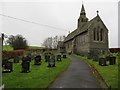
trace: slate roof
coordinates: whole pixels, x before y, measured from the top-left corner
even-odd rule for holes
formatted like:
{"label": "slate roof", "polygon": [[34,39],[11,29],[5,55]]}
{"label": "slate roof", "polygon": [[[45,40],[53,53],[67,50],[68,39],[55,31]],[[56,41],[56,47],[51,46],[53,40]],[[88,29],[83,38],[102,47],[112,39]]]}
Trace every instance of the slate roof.
{"label": "slate roof", "polygon": [[[100,18],[98,15],[97,16],[90,20],[91,21],[86,22],[86,24],[82,27],[75,30],[69,34],[68,35],[65,39],[64,42],[66,42],[72,39],[79,34],[80,34],[85,31],[87,31],[90,26],[94,23],[95,23],[96,19],[99,17]],[[81,30],[78,30],[79,29]]]}

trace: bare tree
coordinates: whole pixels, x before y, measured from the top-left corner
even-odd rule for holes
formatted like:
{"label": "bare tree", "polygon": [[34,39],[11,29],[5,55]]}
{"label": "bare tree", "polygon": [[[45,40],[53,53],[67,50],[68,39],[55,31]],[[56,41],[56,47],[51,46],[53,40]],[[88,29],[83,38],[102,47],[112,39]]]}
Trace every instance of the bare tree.
{"label": "bare tree", "polygon": [[45,39],[42,45],[46,48],[57,48],[58,42],[59,41],[64,41],[65,37],[66,36],[60,36],[56,35],[55,37],[49,37]]}
{"label": "bare tree", "polygon": [[52,48],[52,37],[49,37],[45,39],[42,45],[46,48]]}

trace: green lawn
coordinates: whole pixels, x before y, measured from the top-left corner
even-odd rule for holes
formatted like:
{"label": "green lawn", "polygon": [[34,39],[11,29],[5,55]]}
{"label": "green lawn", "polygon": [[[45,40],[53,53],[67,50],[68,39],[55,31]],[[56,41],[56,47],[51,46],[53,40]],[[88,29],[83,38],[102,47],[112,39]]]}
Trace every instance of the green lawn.
{"label": "green lawn", "polygon": [[109,66],[101,66],[98,64],[99,63],[90,59],[85,58],[87,57],[77,56],[79,58],[82,60],[83,60],[87,63],[93,66],[98,70],[100,74],[106,82],[107,84],[113,88],[118,88],[118,57],[117,60],[117,64],[115,65],[109,65],[109,62],[107,62],[107,65]]}
{"label": "green lawn", "polygon": [[70,61],[69,59],[62,59],[62,62],[56,62],[56,67],[50,68],[47,67],[47,63],[43,60],[41,65],[40,66],[32,65],[35,63],[32,61],[30,66],[31,72],[29,73],[20,73],[21,69],[21,61],[20,63],[16,63],[12,66],[14,66],[13,70],[14,68],[13,72],[9,73],[3,73],[3,83],[5,86],[5,88],[44,88],[48,87],[49,84],[62,72],[66,69],[67,69],[68,65],[69,65]]}

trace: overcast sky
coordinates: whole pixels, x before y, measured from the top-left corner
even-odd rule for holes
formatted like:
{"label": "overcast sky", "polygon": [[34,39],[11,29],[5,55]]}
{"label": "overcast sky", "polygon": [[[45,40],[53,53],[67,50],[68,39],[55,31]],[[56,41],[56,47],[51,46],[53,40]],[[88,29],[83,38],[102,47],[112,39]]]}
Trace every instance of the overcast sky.
{"label": "overcast sky", "polygon": [[[56,29],[54,28],[47,27],[34,24],[17,20],[10,18],[2,16],[0,16],[0,26],[2,27],[1,31],[8,35],[13,35],[22,34],[28,41],[29,45],[41,45],[41,44],[45,38],[52,36],[59,35],[67,35],[69,31],[71,32],[77,28],[77,21],[80,15],[81,5],[82,7],[82,1],[80,0],[72,0],[68,1],[68,0],[57,1],[57,2],[53,0],[48,0],[37,2],[37,0],[33,2],[33,0],[31,3],[31,0],[26,2],[25,1],[23,2],[14,2],[14,0],[11,1],[13,2],[7,2],[7,0],[4,1],[6,2],[1,2],[0,5],[0,14],[2,14],[29,21],[45,25],[56,27]],[[104,2],[98,0],[98,2],[94,1],[90,2],[87,1],[89,0],[84,0],[86,1],[83,1],[85,8],[85,9],[87,16],[89,19],[90,20],[96,16],[97,15],[96,11],[98,10],[100,16],[107,27],[109,31],[109,47],[118,47],[118,5],[117,0],[112,0]],[[17,0],[15,1],[19,1],[21,0]],[[2,23],[1,21],[2,19]]]}

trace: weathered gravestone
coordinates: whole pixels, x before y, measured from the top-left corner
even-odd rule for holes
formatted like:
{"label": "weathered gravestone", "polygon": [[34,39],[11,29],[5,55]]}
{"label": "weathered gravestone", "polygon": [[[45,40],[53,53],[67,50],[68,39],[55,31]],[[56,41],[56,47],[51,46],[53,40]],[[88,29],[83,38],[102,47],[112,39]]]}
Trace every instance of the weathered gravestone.
{"label": "weathered gravestone", "polygon": [[55,67],[55,56],[53,55],[52,54],[48,60],[48,67]]}
{"label": "weathered gravestone", "polygon": [[34,58],[34,65],[40,65],[41,63],[41,57],[42,56],[38,55]]}
{"label": "weathered gravestone", "polygon": [[61,55],[57,55],[57,61],[61,61]]}
{"label": "weathered gravestone", "polygon": [[13,63],[7,60],[3,60],[2,64],[3,70],[2,72],[4,73],[8,73],[13,71]]}
{"label": "weathered gravestone", "polygon": [[30,63],[31,59],[28,55],[27,57],[23,57],[22,62],[21,66],[22,64],[22,71],[20,72],[24,73],[23,72],[27,73],[30,72]]}

